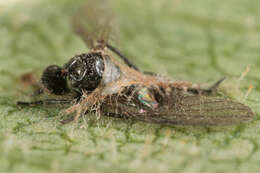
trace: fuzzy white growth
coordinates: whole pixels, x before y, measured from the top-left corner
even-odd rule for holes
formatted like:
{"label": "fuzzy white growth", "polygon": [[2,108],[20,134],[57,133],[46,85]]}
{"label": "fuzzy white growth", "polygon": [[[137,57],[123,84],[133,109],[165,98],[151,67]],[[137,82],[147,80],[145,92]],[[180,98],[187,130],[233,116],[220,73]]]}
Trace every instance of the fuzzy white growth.
{"label": "fuzzy white growth", "polygon": [[102,80],[102,84],[106,85],[107,84],[111,82],[113,82],[117,80],[118,79],[119,79],[121,71],[120,71],[119,67],[118,67],[113,63],[111,62],[110,58],[106,58],[105,60],[104,58],[105,69],[103,73]]}

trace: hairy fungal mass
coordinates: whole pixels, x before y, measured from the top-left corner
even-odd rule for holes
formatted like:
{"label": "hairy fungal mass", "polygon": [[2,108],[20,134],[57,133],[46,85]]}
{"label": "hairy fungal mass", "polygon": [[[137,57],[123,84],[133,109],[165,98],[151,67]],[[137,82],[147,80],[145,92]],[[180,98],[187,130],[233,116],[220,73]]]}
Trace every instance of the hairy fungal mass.
{"label": "hairy fungal mass", "polygon": [[[240,103],[226,98],[218,97],[214,95],[224,78],[220,79],[209,88],[202,88],[197,84],[193,84],[189,82],[176,81],[150,72],[145,72],[141,70],[136,66],[120,51],[108,42],[106,27],[101,27],[110,19],[104,20],[104,16],[99,17],[104,11],[95,6],[88,5],[87,9],[82,10],[84,14],[78,16],[85,16],[84,20],[91,22],[86,26],[93,26],[94,29],[85,28],[85,25],[75,17],[73,24],[76,33],[83,39],[91,51],[88,53],[83,53],[75,56],[62,66],[54,65],[50,65],[43,71],[41,79],[42,83],[42,90],[54,95],[60,96],[59,99],[49,99],[30,102],[23,102],[19,101],[18,105],[30,106],[33,105],[66,104],[71,106],[65,110],[67,113],[76,114],[69,120],[76,120],[80,117],[89,113],[94,113],[100,116],[106,116],[136,120],[167,125],[201,125],[205,126],[212,125],[232,125],[247,122],[253,119],[254,114],[249,107]],[[91,17],[95,16],[95,21]],[[65,99],[60,99],[63,95]]]}

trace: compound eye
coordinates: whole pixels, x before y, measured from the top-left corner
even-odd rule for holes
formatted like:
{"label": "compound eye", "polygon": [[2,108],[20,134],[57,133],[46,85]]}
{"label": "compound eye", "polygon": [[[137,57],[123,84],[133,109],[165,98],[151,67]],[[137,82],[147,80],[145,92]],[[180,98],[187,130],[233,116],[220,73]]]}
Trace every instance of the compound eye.
{"label": "compound eye", "polygon": [[83,54],[77,55],[70,60],[69,62],[64,65],[64,68],[67,73],[68,85],[69,85],[71,89],[81,92],[83,90],[92,91],[96,88],[97,88],[101,81],[104,69],[104,63],[103,58],[100,53],[90,53],[88,54]]}
{"label": "compound eye", "polygon": [[63,72],[63,69],[60,67],[56,65],[50,65],[52,66],[48,66],[44,71],[41,78],[42,83],[46,89],[50,91],[52,93],[58,95],[62,95],[70,91],[67,86],[67,84],[66,76]]}
{"label": "compound eye", "polygon": [[73,61],[68,70],[69,74],[69,77],[76,81],[81,81],[85,76],[87,71],[87,67],[85,63],[82,61],[78,59],[78,60]]}

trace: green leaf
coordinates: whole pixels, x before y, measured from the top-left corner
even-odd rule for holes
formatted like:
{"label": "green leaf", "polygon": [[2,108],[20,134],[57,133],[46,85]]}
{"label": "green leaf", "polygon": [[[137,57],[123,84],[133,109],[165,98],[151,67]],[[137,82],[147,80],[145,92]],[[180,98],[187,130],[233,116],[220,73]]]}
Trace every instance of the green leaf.
{"label": "green leaf", "polygon": [[[98,118],[90,114],[78,123],[73,123],[63,126],[59,122],[63,115],[60,108],[35,107],[22,109],[15,104],[17,100],[29,100],[33,98],[29,95],[34,90],[20,82],[20,76],[25,73],[32,72],[39,79],[42,69],[51,64],[62,65],[74,55],[88,51],[82,40],[72,31],[71,20],[73,15],[84,2],[80,0],[72,1],[66,0],[55,1],[45,0],[29,1],[0,2],[0,132],[0,172],[176,172],[259,172],[260,152],[259,148],[260,140],[259,112],[260,84],[259,76],[260,72],[259,29],[260,1],[256,0],[245,1],[241,0],[231,0],[227,1],[215,0],[186,0],[178,1],[164,0],[160,1],[142,0],[117,0],[111,1],[118,18],[118,32],[112,36],[115,45],[134,62],[143,69],[169,75],[174,79],[190,81],[197,83],[213,83],[224,76],[228,77],[221,89],[225,94],[250,106],[256,114],[255,119],[249,123],[241,126],[208,128],[202,127],[168,127],[103,117]],[[254,85],[251,93],[247,94],[249,85]],[[246,74],[247,65],[250,70]]]}

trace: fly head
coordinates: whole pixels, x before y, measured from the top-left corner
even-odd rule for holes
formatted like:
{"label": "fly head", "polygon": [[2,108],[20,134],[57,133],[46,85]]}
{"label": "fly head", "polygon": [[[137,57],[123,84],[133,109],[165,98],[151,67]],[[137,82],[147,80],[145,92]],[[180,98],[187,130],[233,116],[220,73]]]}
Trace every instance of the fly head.
{"label": "fly head", "polygon": [[104,61],[102,55],[99,53],[89,53],[87,54],[83,54],[77,55],[70,60],[69,62],[64,65],[64,68],[67,73],[68,84],[71,89],[75,91],[80,92],[83,90],[88,91],[92,91],[97,88],[101,81],[104,70]]}

